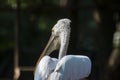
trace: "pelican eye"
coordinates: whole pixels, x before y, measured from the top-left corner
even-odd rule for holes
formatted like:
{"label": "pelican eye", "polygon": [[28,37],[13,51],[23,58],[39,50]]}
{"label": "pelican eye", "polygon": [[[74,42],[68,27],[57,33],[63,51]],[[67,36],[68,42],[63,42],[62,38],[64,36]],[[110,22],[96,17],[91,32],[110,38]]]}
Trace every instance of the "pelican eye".
{"label": "pelican eye", "polygon": [[54,32],[54,29],[52,29],[52,32]]}

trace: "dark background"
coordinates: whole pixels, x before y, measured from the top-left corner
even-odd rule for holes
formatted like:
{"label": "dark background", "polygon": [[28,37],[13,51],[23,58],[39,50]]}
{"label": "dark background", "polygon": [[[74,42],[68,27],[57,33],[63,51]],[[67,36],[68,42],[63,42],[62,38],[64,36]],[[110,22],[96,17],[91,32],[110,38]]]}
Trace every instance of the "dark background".
{"label": "dark background", "polygon": [[[34,67],[36,62],[39,57],[40,54],[44,48],[49,38],[51,33],[51,29],[57,21],[58,20],[62,18],[67,18],[71,19],[72,23],[71,24],[71,31],[70,42],[68,52],[68,54],[72,54],[79,55],[81,54],[89,56],[91,58],[93,66],[92,67],[92,71],[90,77],[89,75],[89,80],[120,80],[120,72],[119,67],[113,72],[108,73],[107,64],[110,55],[113,48],[112,46],[113,34],[115,31],[115,25],[118,20],[119,22],[120,8],[120,1],[118,0],[0,0],[0,80],[13,80],[14,71],[15,63],[14,54],[16,54],[16,50],[19,55],[19,59],[18,64],[20,66],[30,66]],[[33,80],[33,72],[28,70],[29,71],[27,71],[22,70],[21,73],[19,80]],[[51,55],[54,56],[58,56],[54,53],[58,53],[59,52],[55,52]],[[109,78],[106,79],[107,75]],[[114,66],[118,66],[120,65],[116,65]],[[118,62],[120,62],[119,59]]]}

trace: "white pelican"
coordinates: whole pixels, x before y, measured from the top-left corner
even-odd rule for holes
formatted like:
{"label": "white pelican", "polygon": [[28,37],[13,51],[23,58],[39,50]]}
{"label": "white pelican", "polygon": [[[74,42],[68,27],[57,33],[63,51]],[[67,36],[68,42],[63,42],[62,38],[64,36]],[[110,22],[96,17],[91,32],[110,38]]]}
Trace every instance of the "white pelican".
{"label": "white pelican", "polygon": [[[69,42],[70,32],[70,22],[72,22],[68,19],[60,19],[54,26],[52,29],[52,33],[47,45],[43,51],[43,52],[40,57],[36,65],[34,77],[34,80],[80,80],[86,77],[88,77],[91,71],[91,63],[90,59],[86,56],[80,55],[66,55],[67,50]],[[53,51],[57,49],[59,49],[59,57],[58,59],[49,57],[48,54],[49,56],[52,52]]]}

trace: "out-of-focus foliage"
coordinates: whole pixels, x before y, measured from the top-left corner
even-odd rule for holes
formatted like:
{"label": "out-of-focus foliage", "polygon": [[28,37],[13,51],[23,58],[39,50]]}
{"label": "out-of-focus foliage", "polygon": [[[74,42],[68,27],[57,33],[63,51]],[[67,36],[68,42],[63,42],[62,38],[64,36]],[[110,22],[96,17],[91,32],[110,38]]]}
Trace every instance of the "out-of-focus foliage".
{"label": "out-of-focus foliage", "polygon": [[[55,19],[53,20],[48,20],[52,18],[51,17],[47,17],[45,16],[50,14],[48,13],[43,13],[38,15],[37,13],[37,15],[33,13],[26,13],[21,11],[21,21],[20,36],[20,40],[22,44],[30,47],[30,44],[32,47],[32,44],[35,45],[38,43],[36,42],[44,43],[39,41],[44,41],[44,37],[43,34],[47,34],[50,28],[51,27],[52,27],[55,21]],[[15,36],[14,32],[15,32],[14,30],[17,18],[16,16],[16,14],[17,16],[16,11],[12,12],[6,12],[8,11],[2,12],[0,10],[0,27],[1,25],[0,30],[0,50],[4,50],[10,48],[14,48],[14,34]],[[21,9],[22,9],[26,8],[30,6],[42,5],[46,4],[57,5],[59,4],[59,0],[30,0],[32,1],[26,0],[20,0],[21,3],[20,4]],[[8,6],[10,10],[12,10],[16,9],[17,5],[17,4],[16,0],[0,0],[0,8],[8,8]],[[43,38],[41,37],[42,35],[43,37]]]}
{"label": "out-of-focus foliage", "polygon": [[7,6],[7,0],[0,0],[0,7]]}
{"label": "out-of-focus foliage", "polygon": [[[21,6],[21,8],[25,8],[30,6],[33,5],[40,5],[47,4],[58,5],[59,4],[59,0],[30,0],[32,1],[28,0],[20,0],[21,4],[20,2]],[[6,0],[7,4],[12,7],[15,8],[16,8],[17,4],[16,0]]]}
{"label": "out-of-focus foliage", "polygon": [[14,28],[15,18],[15,14],[13,13],[7,13],[1,12],[0,15],[0,50],[4,50],[9,48],[13,48],[14,42],[14,38],[13,40],[14,34]]}
{"label": "out-of-focus foliage", "polygon": [[31,45],[31,47],[35,45],[38,45],[39,42],[42,46],[43,44],[42,43],[44,42],[41,42],[45,40],[45,38],[44,36],[46,36],[50,30],[50,27],[53,25],[49,25],[52,23],[48,21],[50,20],[46,20],[49,18],[43,17],[46,15],[38,16],[37,16],[33,14],[26,14],[28,15],[24,14],[23,13],[21,20],[22,21],[21,24],[22,22],[21,28],[22,44],[25,46],[30,47]]}

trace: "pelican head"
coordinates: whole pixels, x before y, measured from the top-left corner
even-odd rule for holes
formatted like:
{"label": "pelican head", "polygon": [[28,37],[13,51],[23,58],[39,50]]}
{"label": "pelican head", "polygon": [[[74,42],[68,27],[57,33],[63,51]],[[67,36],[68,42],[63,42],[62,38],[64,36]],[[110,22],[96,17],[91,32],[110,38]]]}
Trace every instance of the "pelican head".
{"label": "pelican head", "polygon": [[57,22],[52,29],[52,35],[57,37],[58,35],[60,37],[61,34],[66,33],[64,34],[68,35],[66,34],[70,32],[70,22],[72,22],[68,19],[61,19],[57,21]]}
{"label": "pelican head", "polygon": [[55,50],[59,49],[60,47],[59,54],[59,59],[60,59],[65,55],[66,55],[68,45],[69,41],[70,31],[70,24],[71,20],[69,19],[64,18],[66,19],[61,19],[57,21],[57,22],[52,29],[51,37],[50,38],[47,44],[40,57],[38,61],[39,63],[41,59],[41,58],[45,56],[45,55],[49,55]]}

